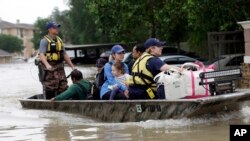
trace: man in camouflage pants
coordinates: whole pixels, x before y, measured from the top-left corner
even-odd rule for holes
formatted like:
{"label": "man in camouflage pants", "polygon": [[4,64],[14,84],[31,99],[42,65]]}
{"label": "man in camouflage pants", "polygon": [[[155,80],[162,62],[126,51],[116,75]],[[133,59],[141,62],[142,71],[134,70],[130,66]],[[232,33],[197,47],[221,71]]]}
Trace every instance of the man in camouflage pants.
{"label": "man in camouflage pants", "polygon": [[65,74],[63,61],[65,61],[74,71],[74,66],[66,52],[63,46],[63,43],[60,37],[57,36],[59,32],[59,29],[60,25],[55,23],[56,22],[48,22],[46,26],[48,31],[48,34],[44,36],[44,38],[40,40],[39,55],[40,61],[39,70],[40,68],[39,73],[40,73],[39,78],[41,82],[43,85],[43,92],[45,96],[46,99],[50,99],[54,97],[64,91],[68,88],[66,75]]}

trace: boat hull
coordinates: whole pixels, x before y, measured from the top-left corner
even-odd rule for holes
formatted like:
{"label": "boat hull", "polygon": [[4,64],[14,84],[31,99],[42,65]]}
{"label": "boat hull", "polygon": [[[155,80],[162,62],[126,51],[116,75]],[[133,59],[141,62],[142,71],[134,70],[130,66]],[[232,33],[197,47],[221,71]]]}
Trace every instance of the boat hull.
{"label": "boat hull", "polygon": [[20,99],[20,102],[23,108],[36,109],[43,109],[74,113],[89,117],[96,120],[107,122],[132,122],[150,120],[174,118],[193,117],[206,114],[214,114],[219,112],[223,112],[235,110],[239,110],[244,102],[250,99],[250,90],[246,90],[244,91],[240,91],[235,93],[208,97],[193,99],[164,100],[117,100],[113,101],[103,100],[70,100],[51,102],[48,100],[39,99],[39,95],[31,97],[27,99]]}

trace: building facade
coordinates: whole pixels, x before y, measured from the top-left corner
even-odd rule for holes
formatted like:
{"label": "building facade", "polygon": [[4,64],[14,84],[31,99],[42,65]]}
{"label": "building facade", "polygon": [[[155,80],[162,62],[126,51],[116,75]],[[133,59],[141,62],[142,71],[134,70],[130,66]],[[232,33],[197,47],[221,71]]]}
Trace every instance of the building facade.
{"label": "building facade", "polygon": [[24,51],[23,49],[23,54],[25,58],[30,58],[34,54],[35,50],[34,51],[32,40],[35,28],[34,27],[32,24],[28,24],[20,23],[20,22],[18,19],[16,23],[12,23],[2,20],[0,16],[0,34],[3,34],[15,36],[19,38],[23,41]]}
{"label": "building facade", "polygon": [[12,59],[12,55],[5,51],[0,49],[0,64],[11,63]]}

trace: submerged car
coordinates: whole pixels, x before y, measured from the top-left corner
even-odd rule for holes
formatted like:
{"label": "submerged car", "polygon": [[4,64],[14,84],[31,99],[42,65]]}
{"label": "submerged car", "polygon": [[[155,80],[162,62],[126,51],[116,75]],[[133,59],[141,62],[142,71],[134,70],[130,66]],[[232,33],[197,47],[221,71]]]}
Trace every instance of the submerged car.
{"label": "submerged car", "polygon": [[162,54],[163,55],[181,55],[190,57],[195,58],[199,58],[201,57],[194,52],[190,52],[180,49],[173,47],[163,47]]}
{"label": "submerged car", "polygon": [[126,52],[124,55],[124,57],[123,62],[127,64],[131,63],[130,62],[133,58],[132,53],[130,52]]}
{"label": "submerged car", "polygon": [[[127,64],[133,59],[132,54],[131,52],[127,52],[124,54],[124,58],[122,62],[126,63]],[[109,56],[111,55],[111,51],[107,51],[103,52],[100,56],[100,58],[105,58],[103,59],[109,60]]]}
{"label": "submerged car", "polygon": [[213,62],[214,68],[216,70],[222,70],[233,69],[240,68],[241,63],[245,62],[244,61],[244,54],[231,54],[227,55],[224,55],[220,56],[217,60]]}
{"label": "submerged car", "polygon": [[200,60],[198,60],[187,56],[181,55],[169,55],[165,56],[161,56],[159,57],[162,61],[166,63],[166,64],[173,65],[180,67],[181,67],[182,64],[189,62],[195,62]]}
{"label": "submerged car", "polygon": [[108,62],[109,58],[110,54],[111,56],[111,51],[106,51],[100,54],[100,58],[103,58],[107,60]]}

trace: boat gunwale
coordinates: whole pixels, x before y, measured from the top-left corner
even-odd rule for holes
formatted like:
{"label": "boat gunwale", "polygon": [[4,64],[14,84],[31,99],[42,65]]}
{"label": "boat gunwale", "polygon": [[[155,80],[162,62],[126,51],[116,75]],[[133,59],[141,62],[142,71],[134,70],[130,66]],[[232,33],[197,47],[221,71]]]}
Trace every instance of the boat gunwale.
{"label": "boat gunwale", "polygon": [[[202,97],[193,99],[181,99],[171,100],[163,99],[145,100],[69,100],[55,101],[53,102],[60,103],[73,103],[71,102],[78,103],[159,103],[166,102],[170,103],[177,102],[189,102],[204,103],[202,104],[213,102],[225,100],[232,99],[238,97],[250,96],[250,92],[243,92],[239,91],[236,93],[232,93],[220,95],[206,97]],[[19,101],[23,101],[44,102],[51,102],[50,100],[40,99],[30,99],[30,97],[26,97],[28,98],[20,98]]]}

